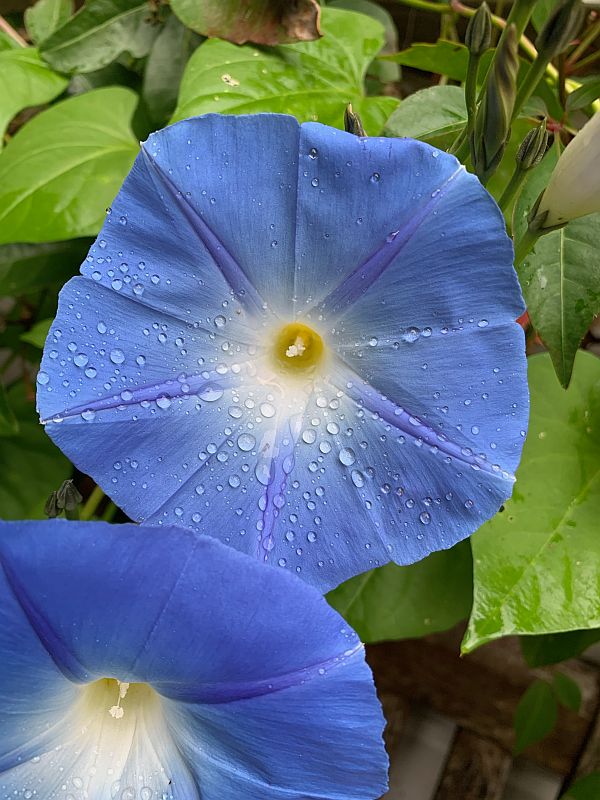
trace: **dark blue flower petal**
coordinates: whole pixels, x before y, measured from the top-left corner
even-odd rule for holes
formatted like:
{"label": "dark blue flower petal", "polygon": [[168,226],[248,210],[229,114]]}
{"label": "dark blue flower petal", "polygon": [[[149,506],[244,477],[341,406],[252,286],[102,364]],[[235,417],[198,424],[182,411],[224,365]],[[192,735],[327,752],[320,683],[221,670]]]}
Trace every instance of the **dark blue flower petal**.
{"label": "dark blue flower petal", "polygon": [[[147,201],[135,173],[119,196],[102,235],[115,258],[122,239],[136,253],[163,236],[168,247],[148,246],[150,256],[161,255],[165,280],[136,292],[119,279],[115,289],[104,264],[85,265],[83,271],[111,289],[78,278],[63,290],[58,316],[49,336],[39,379],[38,404],[50,435],[82,470],[92,475],[133,518],[200,529],[261,560],[290,569],[323,589],[390,559],[405,564],[468,536],[509,496],[527,421],[527,392],[522,333],[514,321],[523,306],[502,217],[490,196],[451,156],[412,140],[362,139],[312,123],[298,128],[284,117],[264,115],[256,118],[210,117],[183,122],[153,137],[135,169],[144,170]],[[314,328],[325,341],[326,360],[306,382],[289,382],[270,355],[279,330],[296,317]],[[231,214],[196,191],[205,182],[209,187],[221,186]],[[241,163],[251,149],[250,141],[269,142],[244,172]],[[176,228],[186,240],[181,261],[174,260]],[[290,234],[272,247],[269,239],[272,224]],[[211,154],[207,161],[189,164],[189,149]],[[130,207],[136,211],[124,224],[118,221]],[[135,227],[134,216],[146,221],[143,232]],[[192,262],[195,246],[201,254],[197,269]]]}
{"label": "dark blue flower petal", "polygon": [[[244,774],[252,783],[265,777],[260,796],[373,798],[384,792],[386,759],[381,738],[383,722],[360,641],[316,591],[280,570],[266,568],[211,539],[182,530],[53,521],[40,523],[4,523],[0,528],[0,558],[7,580],[2,586],[2,608],[14,607],[10,617],[3,614],[0,706],[10,747],[0,760],[1,785],[31,787],[36,779],[40,798],[50,797],[55,777],[67,782],[80,779],[94,800],[103,800],[116,781],[124,792],[137,772],[154,791],[169,789],[177,800],[258,797],[245,791]],[[131,693],[123,700],[124,718],[114,721],[107,712],[114,701],[103,677],[131,682]],[[92,762],[105,766],[108,744],[117,752],[109,754],[115,768],[110,777],[87,774]],[[136,700],[140,682],[159,694],[135,711],[130,704]],[[47,721],[56,712],[55,725],[45,738],[37,738],[36,714]],[[44,678],[42,686],[31,682],[36,676]],[[60,756],[53,755],[56,745],[62,744]]]}

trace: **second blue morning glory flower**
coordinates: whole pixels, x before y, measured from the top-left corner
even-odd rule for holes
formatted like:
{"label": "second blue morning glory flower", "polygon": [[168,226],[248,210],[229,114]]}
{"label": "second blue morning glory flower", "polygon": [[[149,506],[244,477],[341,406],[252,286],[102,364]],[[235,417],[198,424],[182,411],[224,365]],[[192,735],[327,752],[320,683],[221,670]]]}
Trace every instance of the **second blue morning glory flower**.
{"label": "second blue morning glory flower", "polygon": [[142,149],[77,277],[62,290],[58,314],[49,334],[38,379],[38,406],[48,433],[80,469],[90,474],[133,519],[193,527],[261,560],[291,570],[324,591],[355,574],[391,560],[405,565],[467,537],[510,496],[525,434],[528,406],[523,333],[515,321],[523,306],[502,217],[490,195],[453,157],[416,140],[359,138],[312,122],[300,126],[293,118],[274,114],[240,117],[211,115],[184,121],[151,136]]}

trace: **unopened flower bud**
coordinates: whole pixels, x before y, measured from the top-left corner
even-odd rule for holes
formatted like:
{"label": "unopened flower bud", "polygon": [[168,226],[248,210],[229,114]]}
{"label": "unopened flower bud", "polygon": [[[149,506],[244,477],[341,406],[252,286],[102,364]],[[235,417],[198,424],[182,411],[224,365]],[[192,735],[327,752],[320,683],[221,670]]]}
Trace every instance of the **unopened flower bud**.
{"label": "unopened flower bud", "polygon": [[59,509],[64,509],[67,511],[71,511],[75,509],[83,499],[82,496],[75,486],[72,480],[69,479],[64,481],[63,483],[56,493],[57,504]]}
{"label": "unopened flower bud", "polygon": [[47,500],[44,506],[44,512],[47,517],[52,519],[57,517],[60,512],[57,501],[57,492],[53,491]]}
{"label": "unopened flower bud", "polygon": [[467,28],[465,39],[465,43],[469,51],[472,56],[479,57],[490,47],[491,43],[492,26],[491,15],[488,5],[484,0],[476,12],[470,19]]}
{"label": "unopened flower bud", "polygon": [[482,182],[486,182],[498,165],[503,155],[506,143],[510,135],[510,127],[516,95],[516,84],[519,65],[517,50],[518,44],[515,25],[510,25],[499,47],[488,79],[484,97],[478,109],[471,141],[471,151],[474,168]]}
{"label": "unopened flower bud", "polygon": [[553,58],[565,50],[568,45],[577,35],[581,27],[586,11],[584,6],[577,0],[562,0],[552,12],[538,35],[535,43],[539,52],[549,58]]}
{"label": "unopened flower bud", "polygon": [[549,228],[564,224],[573,219],[595,212],[600,212],[600,113],[596,113],[579,132],[562,153],[552,174],[549,183],[540,200],[532,224],[539,229]]}
{"label": "unopened flower bud", "polygon": [[549,135],[546,126],[546,118],[540,124],[540,125],[527,133],[516,154],[516,160],[517,164],[522,171],[528,170],[538,165],[541,161],[547,151]]}
{"label": "unopened flower bud", "polygon": [[351,104],[347,104],[344,114],[344,124],[346,132],[348,132],[360,137],[366,137],[367,135],[365,131],[360,117],[353,109]]}

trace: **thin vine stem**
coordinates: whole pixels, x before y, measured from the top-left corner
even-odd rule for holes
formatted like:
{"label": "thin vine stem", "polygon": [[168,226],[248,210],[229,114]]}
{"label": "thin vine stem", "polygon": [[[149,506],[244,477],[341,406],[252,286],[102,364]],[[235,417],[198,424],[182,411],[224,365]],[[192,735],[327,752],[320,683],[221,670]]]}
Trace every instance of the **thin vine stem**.
{"label": "thin vine stem", "polygon": [[5,33],[14,41],[21,47],[27,47],[28,45],[27,41],[12,27],[4,17],[0,15],[0,29]]}

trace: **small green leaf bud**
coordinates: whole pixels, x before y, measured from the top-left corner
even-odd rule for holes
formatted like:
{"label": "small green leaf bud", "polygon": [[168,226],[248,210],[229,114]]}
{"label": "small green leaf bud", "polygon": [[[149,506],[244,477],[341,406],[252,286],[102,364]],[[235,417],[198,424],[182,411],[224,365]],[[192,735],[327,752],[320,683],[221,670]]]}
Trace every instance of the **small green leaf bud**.
{"label": "small green leaf bud", "polygon": [[44,506],[44,512],[48,518],[54,519],[59,515],[60,511],[57,500],[57,492],[53,491],[47,500]]}
{"label": "small green leaf bud", "polygon": [[534,128],[528,132],[521,144],[516,154],[516,162],[520,169],[524,171],[531,169],[539,164],[547,151],[549,135],[546,126],[546,120],[545,117],[538,127]]}
{"label": "small green leaf bud", "polygon": [[479,57],[491,46],[492,23],[490,10],[485,0],[470,19],[467,28],[465,39],[465,43],[471,55],[475,57]]}
{"label": "small green leaf bud", "polygon": [[366,137],[367,135],[365,131],[360,117],[353,109],[351,104],[347,104],[344,114],[344,124],[346,132],[348,132],[360,137]]}
{"label": "small green leaf bud", "polygon": [[553,58],[565,50],[568,45],[577,35],[581,27],[586,12],[583,4],[576,0],[562,0],[554,9],[536,38],[536,46],[540,54],[544,54],[549,59]]}
{"label": "small green leaf bud", "polygon": [[82,501],[82,496],[75,486],[72,480],[69,479],[64,481],[63,483],[56,493],[56,497],[58,508],[68,511],[74,510]]}
{"label": "small green leaf bud", "polygon": [[484,97],[478,109],[471,141],[471,152],[474,168],[481,181],[485,183],[494,172],[501,160],[507,141],[510,136],[510,127],[517,90],[517,78],[519,63],[517,50],[518,43],[515,25],[510,25],[497,51],[487,82]]}

